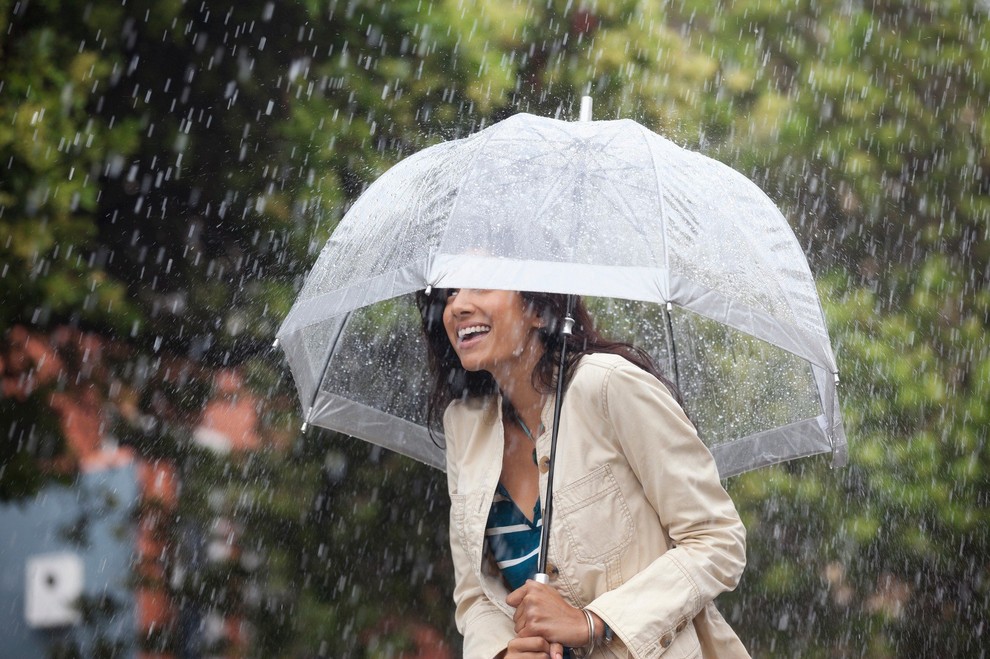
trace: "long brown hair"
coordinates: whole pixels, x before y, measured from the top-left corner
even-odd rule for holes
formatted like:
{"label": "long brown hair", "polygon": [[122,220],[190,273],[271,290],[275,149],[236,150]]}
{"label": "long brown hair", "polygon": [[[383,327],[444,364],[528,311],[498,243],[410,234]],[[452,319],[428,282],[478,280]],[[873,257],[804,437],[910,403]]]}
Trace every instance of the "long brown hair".
{"label": "long brown hair", "polygon": [[[572,296],[571,317],[575,320],[572,334],[564,335],[557,331],[566,314],[568,295],[536,292],[521,292],[522,299],[545,322],[539,333],[544,351],[532,374],[534,386],[541,392],[553,392],[562,339],[567,341],[565,387],[573,375],[574,367],[582,356],[591,353],[605,353],[619,355],[660,380],[672,393],[680,405],[682,401],[676,387],[661,372],[647,352],[631,344],[609,340],[599,333],[582,299],[578,296]],[[450,402],[457,399],[493,395],[498,391],[497,383],[487,371],[468,371],[463,368],[448,338],[443,323],[443,313],[448,299],[448,289],[432,289],[429,293],[420,290],[415,297],[421,313],[424,333],[427,340],[432,387],[428,401],[427,422],[431,431],[441,427],[443,413]]]}

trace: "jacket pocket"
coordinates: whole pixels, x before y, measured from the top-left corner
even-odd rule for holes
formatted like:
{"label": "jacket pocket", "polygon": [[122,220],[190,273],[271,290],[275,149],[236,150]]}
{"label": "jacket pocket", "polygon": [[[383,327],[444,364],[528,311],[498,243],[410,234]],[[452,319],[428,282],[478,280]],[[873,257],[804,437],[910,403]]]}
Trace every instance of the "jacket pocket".
{"label": "jacket pocket", "polygon": [[630,544],[635,532],[633,520],[620,488],[612,473],[610,465],[605,464],[576,481],[554,492],[554,523],[559,522],[567,536],[576,559],[583,562],[597,562],[620,553]]}

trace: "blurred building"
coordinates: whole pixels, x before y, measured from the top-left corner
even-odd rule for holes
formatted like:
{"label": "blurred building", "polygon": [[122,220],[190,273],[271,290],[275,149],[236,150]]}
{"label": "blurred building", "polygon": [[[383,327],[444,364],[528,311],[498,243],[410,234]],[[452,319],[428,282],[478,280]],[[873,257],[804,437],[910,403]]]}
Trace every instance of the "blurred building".
{"label": "blurred building", "polygon": [[[0,359],[0,394],[11,401],[26,400],[42,387],[67,380],[66,374],[80,375],[81,387],[55,386],[45,401],[66,440],[65,450],[48,463],[46,469],[60,478],[45,485],[35,496],[0,505],[0,596],[5,613],[0,620],[0,655],[13,657],[84,656],[157,657],[143,650],[154,638],[173,625],[177,612],[168,588],[170,552],[168,528],[178,495],[176,471],[169,462],[144,460],[132,448],[119,446],[108,430],[107,415],[120,413],[90,377],[100,367],[104,344],[99,338],[66,329],[49,336],[34,335],[17,326],[9,332],[9,350]],[[81,359],[82,368],[64,357],[66,345]]]}
{"label": "blurred building", "polygon": [[[233,658],[251,655],[253,629],[241,612],[263,600],[265,585],[252,577],[265,557],[249,539],[222,483],[207,483],[206,501],[192,518],[178,507],[183,493],[180,470],[169,458],[150,459],[140,453],[167,434],[163,428],[183,414],[151,400],[139,402],[138,387],[119,383],[105,366],[107,346],[100,338],[67,329],[44,337],[16,327],[8,332],[8,349],[0,354],[0,400],[22,401],[43,396],[43,407],[66,439],[64,449],[44,460],[46,470],[61,476],[32,497],[0,505],[0,657],[112,656],[145,659],[192,659]],[[197,371],[206,394],[180,422],[184,446],[195,445],[235,465],[239,457],[267,446],[288,448],[286,437],[259,432],[261,402],[236,368]],[[361,632],[367,646],[398,631],[412,639],[416,649],[401,656],[423,659],[449,659],[451,651],[439,631],[415,621],[386,619]],[[136,430],[136,439],[118,441],[114,428],[122,425]],[[159,365],[158,372],[183,372],[188,362]],[[220,577],[223,596],[209,596]]]}
{"label": "blurred building", "polygon": [[[134,522],[140,496],[137,468],[134,464],[79,473],[71,486],[48,485],[32,500],[0,506],[0,526],[3,530],[0,548],[0,598],[4,611],[0,628],[0,654],[11,657],[45,657],[60,649],[76,648],[83,656],[96,656],[98,647],[134,648],[141,617],[146,613],[139,604],[131,565],[138,547],[138,530]],[[134,652],[125,652],[120,656],[135,656]]]}

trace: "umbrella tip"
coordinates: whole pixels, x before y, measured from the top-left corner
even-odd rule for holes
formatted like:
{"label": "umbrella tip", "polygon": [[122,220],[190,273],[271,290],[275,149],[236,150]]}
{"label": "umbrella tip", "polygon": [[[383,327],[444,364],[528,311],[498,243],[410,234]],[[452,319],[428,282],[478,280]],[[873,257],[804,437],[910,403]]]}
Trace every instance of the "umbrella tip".
{"label": "umbrella tip", "polygon": [[586,95],[581,98],[579,120],[583,122],[592,120],[592,110],[593,100],[591,96]]}

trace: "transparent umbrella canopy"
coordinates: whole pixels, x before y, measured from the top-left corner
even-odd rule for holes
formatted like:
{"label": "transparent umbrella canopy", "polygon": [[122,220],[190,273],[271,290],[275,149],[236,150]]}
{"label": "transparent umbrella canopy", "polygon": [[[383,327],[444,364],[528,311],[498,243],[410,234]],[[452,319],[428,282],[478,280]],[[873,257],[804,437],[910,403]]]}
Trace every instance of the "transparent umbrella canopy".
{"label": "transparent umbrella canopy", "polygon": [[749,179],[717,161],[682,148],[630,120],[574,122],[517,114],[466,138],[437,144],[401,161],[372,184],[346,214],[324,248],[278,334],[298,390],[306,422],[358,437],[443,469],[442,429],[426,428],[427,358],[413,293],[431,287],[532,290],[585,296],[600,328],[613,337],[631,341],[647,350],[678,384],[690,414],[725,477],[770,464],[820,453],[832,453],[835,466],[846,462],[846,440],[837,402],[837,369],[815,283],[798,241],[777,206]]}

